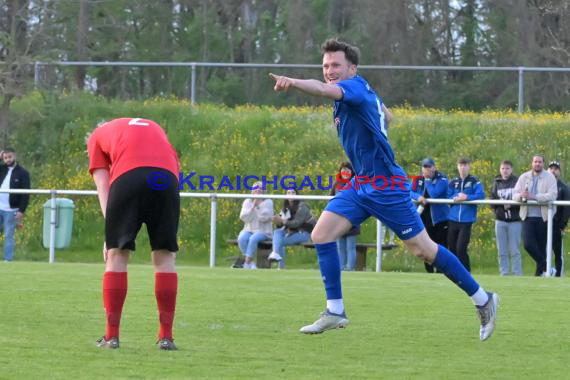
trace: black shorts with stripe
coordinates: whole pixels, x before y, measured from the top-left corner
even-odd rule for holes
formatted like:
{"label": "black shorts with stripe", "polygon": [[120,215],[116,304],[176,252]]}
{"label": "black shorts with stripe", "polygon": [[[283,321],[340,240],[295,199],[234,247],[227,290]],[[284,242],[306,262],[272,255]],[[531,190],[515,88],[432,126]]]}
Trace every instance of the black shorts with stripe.
{"label": "black shorts with stripe", "polygon": [[107,249],[116,248],[135,251],[135,239],[143,223],[146,225],[152,250],[167,250],[173,252],[178,252],[177,235],[180,212],[180,200],[178,179],[170,172],[164,169],[151,167],[139,167],[124,173],[113,182],[110,188],[106,212],[105,231],[106,245]]}

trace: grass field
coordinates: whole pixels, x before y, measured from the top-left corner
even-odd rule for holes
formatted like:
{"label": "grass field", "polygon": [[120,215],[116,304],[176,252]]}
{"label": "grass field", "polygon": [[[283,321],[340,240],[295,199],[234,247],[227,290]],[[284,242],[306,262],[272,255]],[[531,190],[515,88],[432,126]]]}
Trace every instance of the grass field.
{"label": "grass field", "polygon": [[55,264],[16,262],[0,264],[0,379],[150,378],[221,378],[362,379],[534,379],[569,378],[567,357],[570,340],[569,307],[570,279],[519,278],[482,275],[477,277],[486,287],[500,292],[501,304],[497,331],[490,341],[480,342],[478,338],[478,322],[471,302],[443,276],[414,273],[343,273],[346,304],[351,324],[348,328],[314,336],[305,336],[297,332],[300,326],[314,320],[323,309],[324,295],[319,274],[316,270],[252,271],[190,267],[179,267],[180,284],[175,330],[178,352],[159,352],[155,346],[157,323],[152,267],[144,265],[131,265],[129,275],[129,289],[123,315],[120,350],[100,351],[93,343],[105,331],[101,294],[102,264]]}

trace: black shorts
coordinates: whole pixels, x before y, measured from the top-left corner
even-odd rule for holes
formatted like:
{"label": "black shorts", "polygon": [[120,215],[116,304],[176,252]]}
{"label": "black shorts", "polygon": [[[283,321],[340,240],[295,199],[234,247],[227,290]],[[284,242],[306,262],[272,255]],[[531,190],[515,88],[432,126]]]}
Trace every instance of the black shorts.
{"label": "black shorts", "polygon": [[128,171],[116,179],[111,185],[106,212],[105,229],[106,245],[108,249],[115,248],[130,250],[135,250],[135,239],[143,223],[146,224],[152,250],[167,250],[173,252],[178,252],[177,235],[180,212],[180,199],[178,178],[165,169],[149,167],[142,167]]}

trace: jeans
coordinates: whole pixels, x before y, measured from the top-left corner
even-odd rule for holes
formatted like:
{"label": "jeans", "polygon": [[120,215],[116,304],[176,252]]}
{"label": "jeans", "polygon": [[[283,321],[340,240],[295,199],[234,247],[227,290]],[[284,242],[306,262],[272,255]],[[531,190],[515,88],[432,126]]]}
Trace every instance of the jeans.
{"label": "jeans", "polygon": [[547,232],[547,223],[540,217],[527,217],[523,222],[523,234],[524,248],[526,250],[536,263],[535,276],[541,276],[546,270],[546,254]]}
{"label": "jeans", "polygon": [[9,261],[13,260],[15,242],[14,240],[14,236],[16,224],[16,211],[6,211],[0,210],[0,223],[3,227],[4,237],[4,260]]}
{"label": "jeans", "polygon": [[356,261],[356,247],[357,235],[346,236],[346,235],[337,240],[338,252],[341,266],[341,270],[351,271],[355,271]]}
{"label": "jeans", "polygon": [[255,233],[247,231],[241,231],[238,237],[238,244],[239,248],[243,255],[251,258],[255,257],[257,250],[259,242],[271,238],[264,233],[260,232],[255,232]]}
{"label": "jeans", "polygon": [[310,233],[305,231],[300,231],[292,233],[287,233],[285,228],[280,228],[273,231],[273,251],[279,254],[283,258],[279,263],[280,268],[285,268],[285,246],[292,245],[301,244],[310,241]]}
{"label": "jeans", "polygon": [[522,267],[520,250],[519,248],[522,234],[522,222],[508,222],[497,220],[495,222],[496,242],[498,251],[499,269],[501,275],[507,275],[511,273],[515,275],[522,275]]}

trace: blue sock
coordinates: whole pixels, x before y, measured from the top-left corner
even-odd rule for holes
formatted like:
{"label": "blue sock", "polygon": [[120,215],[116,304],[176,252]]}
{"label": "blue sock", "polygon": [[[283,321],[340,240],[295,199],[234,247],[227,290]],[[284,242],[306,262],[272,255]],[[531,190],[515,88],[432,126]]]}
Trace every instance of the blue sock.
{"label": "blue sock", "polygon": [[314,244],[317,252],[320,269],[326,292],[327,300],[334,299],[342,299],[341,272],[337,244],[336,242],[329,242],[331,243],[319,244]]}
{"label": "blue sock", "polygon": [[479,285],[454,254],[439,244],[437,254],[433,264],[439,272],[441,272],[463,290],[470,296],[476,293],[479,288]]}

